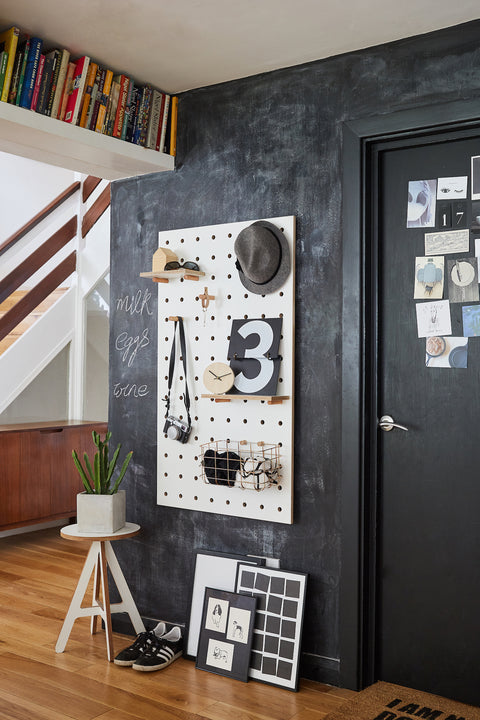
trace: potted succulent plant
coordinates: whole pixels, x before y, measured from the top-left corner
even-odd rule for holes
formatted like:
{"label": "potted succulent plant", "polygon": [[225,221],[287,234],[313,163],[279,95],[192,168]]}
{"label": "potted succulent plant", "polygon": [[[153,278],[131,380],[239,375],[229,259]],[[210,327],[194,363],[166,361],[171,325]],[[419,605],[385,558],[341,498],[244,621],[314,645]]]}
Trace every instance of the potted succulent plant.
{"label": "potted succulent plant", "polygon": [[85,468],[80,460],[76,451],[72,451],[73,460],[82,480],[85,490],[77,495],[77,522],[79,532],[94,533],[113,533],[125,526],[126,509],[125,490],[119,490],[119,486],[124,476],[132,456],[132,450],[127,454],[117,477],[113,478],[122,444],[118,445],[109,462],[109,443],[111,436],[111,432],[107,432],[103,441],[97,432],[93,430],[92,435],[94,444],[97,448],[92,465],[86,451],[83,456]]}

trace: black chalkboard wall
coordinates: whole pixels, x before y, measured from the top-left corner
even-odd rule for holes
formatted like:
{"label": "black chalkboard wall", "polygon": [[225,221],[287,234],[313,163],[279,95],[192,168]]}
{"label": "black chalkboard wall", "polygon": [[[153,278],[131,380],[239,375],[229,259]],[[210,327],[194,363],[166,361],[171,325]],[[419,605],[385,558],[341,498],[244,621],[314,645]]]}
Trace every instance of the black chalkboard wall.
{"label": "black chalkboard wall", "polygon": [[[142,524],[141,535],[116,549],[142,616],[184,623],[188,620],[194,550],[200,548],[280,557],[282,568],[309,572],[301,675],[336,684],[339,670],[338,611],[340,564],[339,489],[340,485],[342,245],[341,186],[342,121],[480,95],[480,21],[346,55],[185,93],[180,97],[177,171],[115,182],[112,186],[110,397],[109,425],[115,440],[135,453],[127,481],[128,519]],[[293,214],[297,217],[295,457],[295,509],[292,527],[156,506],[157,318],[157,286],[138,275],[149,268],[160,230],[222,223]]]}

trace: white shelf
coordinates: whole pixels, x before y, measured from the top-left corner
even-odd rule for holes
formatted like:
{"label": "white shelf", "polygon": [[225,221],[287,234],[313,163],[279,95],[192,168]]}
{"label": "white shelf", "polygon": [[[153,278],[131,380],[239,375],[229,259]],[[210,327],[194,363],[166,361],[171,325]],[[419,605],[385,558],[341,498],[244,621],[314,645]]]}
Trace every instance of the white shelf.
{"label": "white shelf", "polygon": [[4,102],[0,102],[0,151],[20,156],[109,180],[113,180],[162,171],[173,171],[175,162],[173,156],[151,150],[60,121]]}

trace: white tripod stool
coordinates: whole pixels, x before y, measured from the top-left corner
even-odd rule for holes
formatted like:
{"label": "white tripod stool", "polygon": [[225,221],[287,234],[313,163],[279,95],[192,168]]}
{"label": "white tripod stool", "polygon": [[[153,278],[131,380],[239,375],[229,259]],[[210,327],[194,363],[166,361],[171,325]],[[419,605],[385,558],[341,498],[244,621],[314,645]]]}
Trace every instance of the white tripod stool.
{"label": "white tripod stool", "polygon": [[[126,612],[129,616],[136,633],[144,632],[145,628],[110,542],[135,536],[140,530],[140,526],[133,523],[127,523],[124,527],[113,534],[100,536],[93,533],[79,533],[77,524],[65,526],[61,530],[61,536],[66,539],[78,541],[90,540],[91,545],[55,647],[55,652],[60,653],[64,651],[74,623],[77,618],[91,616],[91,634],[96,633],[98,616],[100,616],[105,625],[108,662],[113,660],[113,647],[111,613]],[[107,568],[109,568],[121,598],[121,602],[110,605]],[[92,606],[87,607],[81,606],[93,571],[94,576]],[[103,600],[103,605],[100,600],[100,588]]]}

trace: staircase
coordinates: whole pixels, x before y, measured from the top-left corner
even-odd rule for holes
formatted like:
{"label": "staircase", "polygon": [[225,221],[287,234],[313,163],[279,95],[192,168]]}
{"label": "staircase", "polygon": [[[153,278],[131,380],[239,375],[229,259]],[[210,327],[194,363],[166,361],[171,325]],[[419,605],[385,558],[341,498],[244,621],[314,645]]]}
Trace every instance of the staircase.
{"label": "staircase", "polygon": [[94,177],[83,177],[80,181],[73,184],[0,246],[0,413],[4,412],[8,407],[57,354],[69,346],[69,418],[82,419],[84,378],[83,365],[85,357],[85,315],[84,308],[86,297],[108,272],[109,264],[110,212],[110,184]]}
{"label": "staircase", "polygon": [[[40,318],[58,299],[64,295],[68,288],[58,288],[51,293],[23,320],[4,338],[0,342],[0,356],[6,350],[22,335],[32,326],[34,322]],[[4,317],[6,312],[12,309],[16,303],[26,296],[27,290],[13,292],[6,301],[0,304],[0,319]]]}

